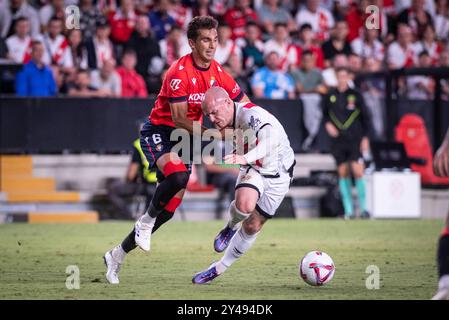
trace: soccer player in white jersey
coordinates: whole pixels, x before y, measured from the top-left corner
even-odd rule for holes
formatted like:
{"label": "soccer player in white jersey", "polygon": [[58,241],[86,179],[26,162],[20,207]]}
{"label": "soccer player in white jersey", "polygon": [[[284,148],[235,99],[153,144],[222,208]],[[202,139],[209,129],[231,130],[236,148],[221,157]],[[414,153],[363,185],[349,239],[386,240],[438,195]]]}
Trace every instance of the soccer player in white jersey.
{"label": "soccer player in white jersey", "polygon": [[[192,282],[196,284],[206,284],[225,271],[252,246],[264,224],[267,220],[273,217],[289,189],[295,163],[293,151],[283,127],[277,119],[267,111],[259,106],[249,102],[236,103],[230,98],[226,91],[219,87],[212,87],[206,92],[202,105],[203,112],[219,130],[234,128],[234,136],[237,136],[237,149],[249,149],[242,152],[232,153],[224,157],[224,163],[229,164],[237,164],[241,165],[239,176],[236,183],[236,197],[229,207],[229,220],[226,225],[219,233],[215,239],[214,246],[215,251],[225,253],[219,261],[215,262],[207,269],[198,273],[193,277]],[[247,140],[247,145],[241,145]]]}
{"label": "soccer player in white jersey", "polygon": [[[449,211],[446,217],[446,224],[440,237],[438,243],[437,256],[439,279],[439,283],[437,292],[432,299],[435,300],[449,300]],[[437,176],[444,177],[449,177],[449,130],[448,128],[444,141],[435,154],[433,165],[434,172]]]}

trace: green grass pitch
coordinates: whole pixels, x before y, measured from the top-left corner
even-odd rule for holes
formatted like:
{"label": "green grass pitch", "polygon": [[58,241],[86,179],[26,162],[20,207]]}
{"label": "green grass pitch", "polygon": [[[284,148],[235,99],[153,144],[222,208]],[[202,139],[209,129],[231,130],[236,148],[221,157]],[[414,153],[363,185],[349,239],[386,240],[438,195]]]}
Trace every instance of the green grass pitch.
{"label": "green grass pitch", "polygon": [[[0,299],[214,299],[429,299],[434,294],[437,284],[436,253],[437,240],[443,225],[443,220],[387,220],[353,221],[318,219],[304,220],[274,219],[268,222],[250,251],[210,285],[192,285],[191,280],[193,274],[205,268],[222,256],[213,251],[213,238],[222,225],[223,221],[205,222],[188,222],[172,221],[165,225],[153,236],[151,252],[147,254],[137,248],[128,256],[120,274],[121,283],[117,286],[108,285],[104,277],[105,269],[102,258],[104,252],[120,242],[133,226],[132,222],[103,222],[92,225],[45,225],[11,224],[0,225]],[[324,287],[312,287],[303,282],[298,276],[298,262],[304,254],[316,248],[327,252],[335,262],[336,272],[332,281]],[[70,290],[66,289],[66,269],[67,265],[77,265],[80,271],[80,290]],[[366,280],[370,275],[365,271],[369,265],[376,265],[380,271],[380,288],[371,290],[366,289]]]}

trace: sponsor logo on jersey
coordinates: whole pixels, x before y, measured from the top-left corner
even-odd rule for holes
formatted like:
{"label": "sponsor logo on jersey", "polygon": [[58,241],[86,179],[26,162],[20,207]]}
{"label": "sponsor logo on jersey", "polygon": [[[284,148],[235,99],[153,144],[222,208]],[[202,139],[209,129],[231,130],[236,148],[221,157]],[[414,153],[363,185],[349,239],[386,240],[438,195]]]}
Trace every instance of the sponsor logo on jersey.
{"label": "sponsor logo on jersey", "polygon": [[210,82],[210,86],[212,87],[216,85],[216,81],[214,77],[211,77]]}
{"label": "sponsor logo on jersey", "polygon": [[217,67],[218,71],[221,72],[222,72],[222,70],[218,65]]}
{"label": "sponsor logo on jersey", "polygon": [[196,78],[192,78],[192,81],[195,86],[196,83]]}
{"label": "sponsor logo on jersey", "polygon": [[193,93],[189,95],[188,99],[188,103],[201,103],[204,99],[204,93]]}
{"label": "sponsor logo on jersey", "polygon": [[353,95],[349,95],[347,98],[347,109],[349,110],[353,110],[355,109],[355,105],[356,97]]}
{"label": "sponsor logo on jersey", "polygon": [[181,82],[181,80],[179,79],[172,79],[169,84],[172,90],[175,91],[178,89],[179,89],[179,85]]}
{"label": "sponsor logo on jersey", "polygon": [[256,118],[253,117],[255,116],[251,116],[250,120],[249,125],[255,132],[256,130],[256,129],[260,124],[261,123],[260,119]]}
{"label": "sponsor logo on jersey", "polygon": [[179,70],[183,70],[184,68],[184,66],[180,65],[179,68]]}
{"label": "sponsor logo on jersey", "polygon": [[233,88],[232,93],[234,94],[238,92],[240,88],[238,84],[236,83],[235,87]]}

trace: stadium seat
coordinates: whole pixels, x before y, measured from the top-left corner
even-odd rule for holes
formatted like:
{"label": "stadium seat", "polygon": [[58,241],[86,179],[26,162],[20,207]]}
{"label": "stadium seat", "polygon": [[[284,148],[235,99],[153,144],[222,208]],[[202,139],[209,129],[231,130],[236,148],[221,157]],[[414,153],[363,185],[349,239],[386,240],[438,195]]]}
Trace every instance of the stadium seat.
{"label": "stadium seat", "polygon": [[396,128],[395,135],[396,141],[401,142],[404,144],[408,157],[413,158],[421,158],[425,159],[425,164],[412,164],[411,169],[416,172],[420,173],[422,185],[449,185],[449,178],[442,178],[435,175],[433,171],[433,153],[429,138],[423,119],[418,115],[409,113],[403,116]]}
{"label": "stadium seat", "polygon": [[2,195],[0,201],[1,213],[5,216],[11,216],[11,221],[18,221],[32,223],[95,223],[99,221],[99,216],[98,212],[91,210],[86,210],[81,203],[81,193],[72,191],[62,191],[56,190],[56,180],[52,177],[35,177],[33,174],[33,160],[31,156],[19,155],[20,156],[0,155],[0,194]]}
{"label": "stadium seat", "polygon": [[201,180],[199,176],[198,171],[195,165],[192,165],[192,172],[191,172],[187,186],[187,191],[192,192],[211,192],[215,190],[215,188],[213,185],[205,184]]}

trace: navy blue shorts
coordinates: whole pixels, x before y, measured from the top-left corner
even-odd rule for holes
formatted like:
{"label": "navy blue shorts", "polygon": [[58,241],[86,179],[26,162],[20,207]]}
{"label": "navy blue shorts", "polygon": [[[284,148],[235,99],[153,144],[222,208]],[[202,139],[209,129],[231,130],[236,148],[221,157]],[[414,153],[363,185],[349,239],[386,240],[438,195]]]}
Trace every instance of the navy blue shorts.
{"label": "navy blue shorts", "polygon": [[[171,133],[177,128],[163,125],[153,125],[148,119],[140,132],[140,142],[143,153],[144,153],[149,164],[149,168],[157,168],[157,176],[158,182],[162,182],[164,179],[164,175],[156,166],[157,160],[164,154],[172,152],[172,148],[181,140],[171,141],[170,138]],[[191,172],[191,162],[184,163],[190,174]],[[190,142],[191,146],[190,150],[192,150],[193,141],[191,137]],[[182,154],[177,153],[181,158]],[[192,159],[191,154],[188,159]]]}
{"label": "navy blue shorts", "polygon": [[349,141],[333,138],[335,139],[331,139],[330,153],[332,154],[335,159],[338,166],[344,163],[353,162],[358,162],[364,160],[361,153],[360,148],[361,139],[354,139],[354,141]]}

